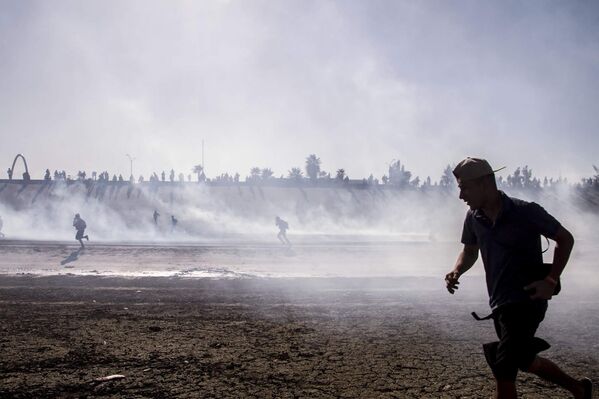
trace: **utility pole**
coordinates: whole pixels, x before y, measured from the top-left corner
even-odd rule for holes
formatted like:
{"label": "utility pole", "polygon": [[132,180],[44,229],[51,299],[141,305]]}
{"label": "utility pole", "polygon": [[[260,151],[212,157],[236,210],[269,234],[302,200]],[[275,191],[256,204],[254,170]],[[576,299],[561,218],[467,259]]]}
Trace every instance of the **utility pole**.
{"label": "utility pole", "polygon": [[128,153],[124,155],[126,155],[130,161],[130,176],[133,177],[133,161],[137,158],[134,158],[129,154]]}

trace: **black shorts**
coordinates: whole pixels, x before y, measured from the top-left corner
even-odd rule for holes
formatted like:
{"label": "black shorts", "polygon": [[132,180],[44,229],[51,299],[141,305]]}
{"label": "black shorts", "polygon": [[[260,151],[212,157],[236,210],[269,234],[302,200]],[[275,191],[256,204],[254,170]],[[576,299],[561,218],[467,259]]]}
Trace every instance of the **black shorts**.
{"label": "black shorts", "polygon": [[506,380],[516,380],[518,369],[527,370],[539,352],[549,349],[550,345],[545,341],[534,336],[539,325],[544,318],[547,308],[547,301],[532,301],[505,305],[494,312],[493,317],[495,328],[499,341],[483,345],[486,358],[496,378]]}
{"label": "black shorts", "polygon": [[84,230],[77,230],[76,236],[76,240],[79,240],[83,238],[84,234]]}

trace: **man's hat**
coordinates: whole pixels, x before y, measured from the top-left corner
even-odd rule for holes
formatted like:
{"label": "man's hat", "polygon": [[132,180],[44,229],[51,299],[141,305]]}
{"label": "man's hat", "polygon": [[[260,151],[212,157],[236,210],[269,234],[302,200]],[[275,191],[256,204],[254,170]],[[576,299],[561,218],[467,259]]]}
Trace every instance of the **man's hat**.
{"label": "man's hat", "polygon": [[454,169],[453,173],[456,178],[462,180],[462,181],[476,179],[485,176],[490,175],[505,168],[505,167],[493,170],[489,163],[485,159],[469,157],[460,162]]}

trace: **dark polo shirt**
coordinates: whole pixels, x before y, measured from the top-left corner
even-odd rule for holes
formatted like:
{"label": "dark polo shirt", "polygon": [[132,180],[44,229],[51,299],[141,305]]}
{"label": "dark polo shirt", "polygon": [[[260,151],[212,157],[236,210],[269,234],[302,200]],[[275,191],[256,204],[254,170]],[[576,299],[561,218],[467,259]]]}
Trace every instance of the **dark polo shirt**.
{"label": "dark polo shirt", "polygon": [[555,218],[548,213],[538,204],[508,197],[505,193],[501,192],[502,208],[494,225],[482,210],[469,210],[465,218],[461,242],[467,245],[479,245],[485,270],[490,306],[494,309],[509,303],[524,302],[530,301],[529,294],[522,288],[536,280],[544,278],[539,273],[543,262],[541,244],[541,234],[550,238],[554,237],[561,225]]}

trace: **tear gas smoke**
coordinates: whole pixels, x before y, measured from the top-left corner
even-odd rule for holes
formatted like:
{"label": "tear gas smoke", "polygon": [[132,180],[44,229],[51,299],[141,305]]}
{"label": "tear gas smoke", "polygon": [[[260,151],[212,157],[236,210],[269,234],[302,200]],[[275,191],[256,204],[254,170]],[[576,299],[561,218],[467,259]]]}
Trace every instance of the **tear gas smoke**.
{"label": "tear gas smoke", "polygon": [[[438,276],[450,269],[460,246],[459,239],[466,208],[454,192],[376,189],[360,189],[311,187],[219,186],[208,186],[201,184],[110,184],[55,181],[51,183],[22,185],[11,183],[0,187],[0,213],[4,221],[3,231],[9,238],[27,240],[72,241],[75,233],[72,223],[74,213],[80,213],[87,223],[92,243],[113,243],[130,242],[172,245],[219,245],[223,243],[248,243],[277,246],[274,216],[280,216],[290,223],[289,238],[296,246],[292,254],[264,247],[258,250],[233,250],[205,260],[212,265],[226,265],[233,274],[250,272],[254,275],[272,275],[273,271],[288,276],[318,275],[353,276],[389,276],[405,275]],[[566,274],[566,279],[577,276],[583,279],[592,277],[591,259],[599,255],[592,245],[592,239],[598,232],[597,216],[580,208],[575,190],[565,185],[537,191],[507,192],[511,195],[540,203],[572,232],[577,240],[570,269]],[[193,269],[197,259],[191,252],[187,255],[179,254],[180,262],[173,266],[179,272]],[[173,230],[170,221],[171,214],[180,221]],[[479,266],[469,274],[479,276],[484,272]],[[152,217],[155,209],[161,214],[156,225]],[[165,262],[155,262],[157,271],[163,270]],[[549,262],[552,251],[544,254]],[[276,269],[265,266],[277,263]],[[129,266],[123,263],[122,272]]]}
{"label": "tear gas smoke", "polygon": [[[291,227],[290,234],[297,236],[322,235],[344,237],[355,235],[413,240],[452,239],[463,215],[462,206],[455,197],[439,193],[424,195],[418,192],[373,189],[355,190],[343,188],[279,188],[255,186],[230,186],[212,187],[196,184],[153,185],[97,184],[89,187],[79,182],[68,185],[60,181],[49,184],[24,186],[9,184],[0,194],[0,211],[5,220],[5,231],[13,238],[33,240],[69,240],[74,232],[71,222],[75,213],[80,213],[87,223],[89,232],[97,241],[184,241],[238,238],[256,241],[271,240],[276,231],[274,219],[277,215],[288,221]],[[173,230],[170,221],[171,214],[180,221]],[[155,209],[160,215],[155,225],[152,216]]]}

